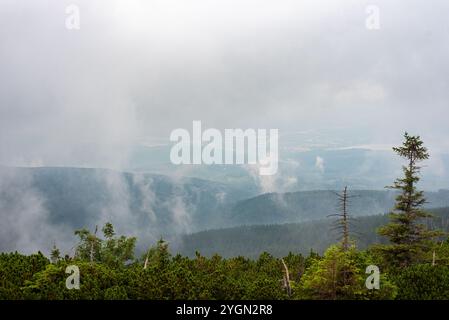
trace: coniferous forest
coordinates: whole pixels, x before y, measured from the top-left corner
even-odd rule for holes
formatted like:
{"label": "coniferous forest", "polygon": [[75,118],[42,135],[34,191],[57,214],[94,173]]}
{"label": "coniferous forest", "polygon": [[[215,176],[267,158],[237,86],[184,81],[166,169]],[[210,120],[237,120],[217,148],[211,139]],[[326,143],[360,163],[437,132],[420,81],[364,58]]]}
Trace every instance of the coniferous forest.
{"label": "coniferous forest", "polygon": [[[421,162],[429,158],[429,153],[419,136],[413,136],[405,133],[403,144],[393,150],[403,161],[402,175],[388,187],[397,190],[396,204],[387,217],[377,218],[368,224],[383,241],[376,241],[377,237],[361,247],[352,226],[353,219],[349,204],[351,199],[350,186],[334,195],[339,205],[335,213],[328,218],[333,222],[325,226],[338,234],[340,239],[320,252],[311,251],[307,254],[300,254],[293,249],[282,257],[266,251],[255,258],[249,258],[244,255],[224,258],[217,254],[204,256],[199,251],[189,257],[171,253],[168,243],[161,239],[140,256],[135,253],[136,238],[116,234],[112,224],[108,223],[93,233],[86,229],[76,230],[75,234],[79,241],[73,255],[64,254],[55,245],[49,257],[44,256],[41,252],[29,255],[13,252],[0,254],[0,299],[41,299],[45,300],[78,299],[211,299],[229,300],[244,299],[338,300],[345,299],[358,300],[449,299],[449,241],[441,223],[428,223],[444,216],[447,209],[428,211],[423,209],[426,202],[425,195],[419,188]],[[322,226],[314,231],[322,233],[327,232]]]}

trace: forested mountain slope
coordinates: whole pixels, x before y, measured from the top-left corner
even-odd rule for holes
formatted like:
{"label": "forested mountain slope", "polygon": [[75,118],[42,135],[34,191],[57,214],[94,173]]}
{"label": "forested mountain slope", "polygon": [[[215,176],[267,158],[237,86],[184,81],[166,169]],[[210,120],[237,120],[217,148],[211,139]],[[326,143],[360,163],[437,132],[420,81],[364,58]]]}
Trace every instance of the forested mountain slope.
{"label": "forested mountain slope", "polygon": [[[239,227],[204,231],[183,236],[177,247],[177,251],[185,255],[192,256],[198,251],[205,255],[212,255],[216,253],[226,257],[243,256],[255,258],[265,251],[278,257],[286,256],[289,252],[307,254],[312,250],[321,253],[333,243],[337,242],[339,237],[337,233],[331,230],[334,219],[329,218],[313,221],[276,225],[241,226]],[[352,221],[350,230],[358,248],[362,249],[373,243],[385,243],[385,239],[376,233],[376,229],[388,222],[388,215],[376,215],[372,216],[360,217]],[[435,217],[426,221],[429,227],[449,231],[449,208],[439,208],[429,210]]]}

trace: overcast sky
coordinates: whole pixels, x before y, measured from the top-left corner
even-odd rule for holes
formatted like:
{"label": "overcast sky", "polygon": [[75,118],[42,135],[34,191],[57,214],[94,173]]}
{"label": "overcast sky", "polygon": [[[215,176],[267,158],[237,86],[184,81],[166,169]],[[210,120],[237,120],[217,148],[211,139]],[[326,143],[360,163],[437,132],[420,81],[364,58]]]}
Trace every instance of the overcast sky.
{"label": "overcast sky", "polygon": [[[445,0],[350,1],[230,0],[159,0],[87,1],[0,0],[0,164],[19,165],[73,165],[119,167],[126,159],[130,147],[143,143],[156,143],[167,140],[173,128],[191,128],[192,120],[201,120],[206,127],[225,128],[279,128],[281,136],[290,132],[331,130],[337,136],[356,137],[364,143],[388,144],[400,141],[402,131],[420,134],[430,146],[444,152],[449,151],[449,2]],[[66,29],[66,6],[76,4],[80,11],[80,30]],[[368,4],[379,7],[380,29],[370,31],[366,26]],[[348,147],[354,142],[348,139]]]}

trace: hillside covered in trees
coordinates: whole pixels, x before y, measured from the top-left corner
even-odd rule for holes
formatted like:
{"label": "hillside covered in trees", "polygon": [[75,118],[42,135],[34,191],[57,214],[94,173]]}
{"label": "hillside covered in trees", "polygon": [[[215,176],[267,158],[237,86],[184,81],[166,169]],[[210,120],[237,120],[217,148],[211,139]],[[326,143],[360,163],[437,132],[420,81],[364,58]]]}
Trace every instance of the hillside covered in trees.
{"label": "hillside covered in trees", "polygon": [[[252,198],[239,201],[233,206],[229,213],[228,224],[233,226],[261,224],[261,225],[274,224],[291,223],[322,219],[335,212],[336,208],[336,193],[339,190],[317,190],[313,191],[308,191],[285,193],[273,193],[263,194]],[[395,190],[355,190],[349,189],[351,196],[349,203],[349,207],[353,216],[357,217],[387,214],[394,205],[395,199],[398,194]],[[426,192],[426,208],[431,209],[445,207],[449,207],[449,190],[440,190],[437,192]]]}
{"label": "hillside covered in trees", "polygon": [[[99,230],[79,229],[75,231],[78,241],[73,254],[62,253],[55,244],[49,258],[40,253],[25,255],[15,252],[0,254],[0,299],[231,299],[332,299],[449,299],[449,242],[447,233],[449,210],[445,208],[430,211],[423,209],[426,199],[423,192],[417,189],[420,171],[419,163],[430,157],[419,136],[410,136],[406,132],[403,145],[393,149],[406,162],[403,168],[403,176],[397,179],[390,188],[396,190],[395,204],[388,216],[370,216],[359,220],[359,229],[355,228],[349,205],[351,195],[347,188],[335,195],[339,205],[328,220],[273,226],[253,226],[214,231],[189,236],[190,240],[201,241],[213,251],[212,241],[229,243],[225,250],[241,250],[241,246],[254,247],[241,255],[227,258],[210,252],[184,255],[170,253],[169,244],[162,239],[139,256],[135,254],[136,238],[116,234],[112,223],[107,223]],[[320,241],[321,250],[314,251],[308,241]],[[366,238],[362,242],[357,235],[365,233]],[[254,257],[263,246],[266,252]]]}
{"label": "hillside covered in trees", "polygon": [[[337,201],[335,194],[339,190],[322,190],[267,193],[255,196],[252,191],[234,185],[193,178],[176,179],[168,176],[144,173],[129,173],[103,169],[46,167],[42,168],[10,168],[0,166],[0,218],[3,222],[0,226],[0,251],[17,251],[31,253],[40,250],[48,254],[55,241],[63,251],[71,250],[76,240],[71,231],[85,227],[92,229],[97,225],[102,225],[107,221],[113,223],[117,231],[124,234],[131,234],[137,237],[136,249],[140,254],[147,249],[149,243],[154,243],[162,237],[170,242],[173,250],[178,251],[178,240],[181,235],[194,233],[206,230],[252,225],[262,225],[296,223],[317,220],[329,220],[326,216],[335,212]],[[352,197],[349,204],[350,213],[354,218],[388,213],[394,205],[397,190],[359,190],[348,187]],[[425,208],[449,207],[449,190],[425,191],[426,202]],[[25,219],[27,224],[21,223]]]}
{"label": "hillside covered in trees", "polygon": [[[323,253],[331,244],[335,243],[339,233],[332,230],[333,219],[323,217],[323,219],[298,223],[263,225],[251,225],[203,231],[183,236],[179,243],[174,244],[174,251],[191,257],[195,256],[196,250],[207,256],[219,254],[225,257],[243,256],[256,258],[265,251],[276,257],[286,256],[290,252],[296,252],[306,255],[312,250],[318,253]],[[387,239],[379,235],[375,230],[388,222],[389,217],[385,214],[353,218],[352,224],[353,236],[359,249],[365,249],[376,243],[387,243]],[[449,208],[440,208],[427,210],[433,214],[433,218],[425,221],[430,229],[439,229],[449,233]]]}

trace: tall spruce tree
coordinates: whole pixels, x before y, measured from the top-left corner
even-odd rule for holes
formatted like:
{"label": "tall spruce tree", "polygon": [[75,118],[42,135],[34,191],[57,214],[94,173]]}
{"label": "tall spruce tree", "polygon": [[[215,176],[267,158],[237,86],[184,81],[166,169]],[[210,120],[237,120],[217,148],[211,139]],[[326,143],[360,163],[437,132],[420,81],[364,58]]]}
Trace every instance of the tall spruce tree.
{"label": "tall spruce tree", "polygon": [[441,234],[437,231],[428,230],[426,226],[422,223],[424,219],[432,216],[421,208],[426,201],[423,191],[417,191],[416,185],[420,179],[420,167],[418,163],[429,158],[428,152],[419,136],[412,136],[405,132],[402,146],[392,148],[398,155],[407,160],[407,165],[403,166],[404,177],[396,179],[393,186],[388,187],[400,191],[396,199],[396,203],[394,209],[390,214],[390,223],[378,229],[378,233],[389,238],[391,244],[380,247],[388,256],[389,260],[398,266],[407,266],[418,260],[421,254],[430,248],[433,239]]}

